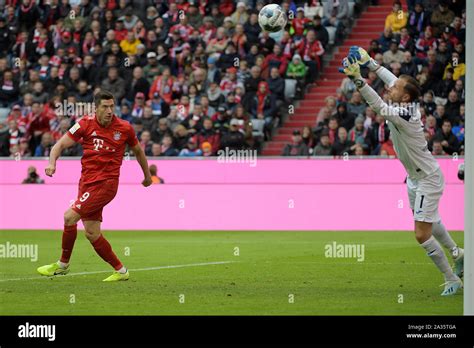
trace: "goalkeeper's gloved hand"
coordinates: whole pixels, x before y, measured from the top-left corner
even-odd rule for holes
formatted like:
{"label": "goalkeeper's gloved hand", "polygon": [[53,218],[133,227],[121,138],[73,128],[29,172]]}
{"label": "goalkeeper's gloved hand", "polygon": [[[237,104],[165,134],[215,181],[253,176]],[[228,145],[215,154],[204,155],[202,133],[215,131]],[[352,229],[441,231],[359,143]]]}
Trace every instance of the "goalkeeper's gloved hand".
{"label": "goalkeeper's gloved hand", "polygon": [[379,65],[375,60],[370,57],[366,50],[358,46],[352,46],[349,51],[348,59],[351,64],[355,62],[357,62],[360,66],[369,68],[370,71],[374,71],[378,69]]}
{"label": "goalkeeper's gloved hand", "polygon": [[357,88],[361,88],[365,83],[365,81],[362,77],[360,71],[360,67],[358,63],[356,62],[350,63],[348,57],[347,57],[343,59],[342,64],[344,66],[339,68],[339,72],[343,73],[353,81]]}
{"label": "goalkeeper's gloved hand", "polygon": [[359,78],[361,78],[360,68],[358,63],[354,62],[352,63],[350,62],[348,57],[347,57],[343,59],[342,63],[342,67],[339,68],[339,72],[343,73],[347,76],[352,80]]}

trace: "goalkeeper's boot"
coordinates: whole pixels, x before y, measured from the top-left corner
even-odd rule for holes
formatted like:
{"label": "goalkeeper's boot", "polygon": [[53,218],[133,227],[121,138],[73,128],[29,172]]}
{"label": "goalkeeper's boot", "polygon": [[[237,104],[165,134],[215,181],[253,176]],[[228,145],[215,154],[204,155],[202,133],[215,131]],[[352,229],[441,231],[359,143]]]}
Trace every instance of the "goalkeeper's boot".
{"label": "goalkeeper's boot", "polygon": [[65,268],[61,267],[57,262],[49,265],[45,265],[37,268],[37,272],[42,275],[45,276],[65,275],[70,272],[69,271],[69,266]]}
{"label": "goalkeeper's boot", "polygon": [[456,294],[458,290],[462,288],[463,286],[462,280],[458,278],[457,280],[452,281],[448,281],[440,286],[445,286],[444,290],[441,294],[441,296],[448,296]]}
{"label": "goalkeeper's boot", "polygon": [[116,271],[110,276],[103,280],[104,282],[121,281],[125,281],[129,279],[129,272],[127,269],[126,273],[120,273]]}
{"label": "goalkeeper's boot", "polygon": [[454,262],[454,272],[457,276],[461,278],[463,277],[464,263],[464,250],[458,247],[455,247],[456,249],[452,251],[452,255]]}

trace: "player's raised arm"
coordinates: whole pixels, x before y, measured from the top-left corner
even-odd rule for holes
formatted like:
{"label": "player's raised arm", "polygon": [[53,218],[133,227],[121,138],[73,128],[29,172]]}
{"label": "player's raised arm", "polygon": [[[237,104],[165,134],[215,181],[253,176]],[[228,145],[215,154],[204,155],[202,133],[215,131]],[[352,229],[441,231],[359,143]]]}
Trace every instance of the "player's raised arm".
{"label": "player's raised arm", "polygon": [[55,172],[56,168],[56,162],[57,160],[60,156],[63,150],[72,146],[76,143],[75,142],[68,134],[64,134],[56,144],[52,147],[49,158],[49,163],[48,165],[45,169],[45,174],[48,176],[52,177]]}
{"label": "player's raised arm", "polygon": [[371,71],[375,72],[378,76],[384,83],[390,87],[392,87],[398,79],[391,71],[380,65],[373,59],[370,56],[363,48],[356,46],[352,46],[349,51],[349,55],[348,58],[350,63],[357,61],[360,66],[366,67]]}

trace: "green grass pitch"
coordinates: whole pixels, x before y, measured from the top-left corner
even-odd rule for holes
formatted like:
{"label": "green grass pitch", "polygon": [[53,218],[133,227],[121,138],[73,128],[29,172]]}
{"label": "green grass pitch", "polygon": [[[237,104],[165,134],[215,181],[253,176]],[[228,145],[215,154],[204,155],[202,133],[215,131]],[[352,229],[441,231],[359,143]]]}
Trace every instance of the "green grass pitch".
{"label": "green grass pitch", "polygon": [[[101,281],[113,270],[97,256],[82,232],[79,232],[71,262],[71,275],[46,278],[36,274],[37,267],[57,260],[60,253],[61,231],[0,231],[0,243],[38,244],[38,262],[19,258],[0,258],[0,311],[2,315],[442,315],[462,315],[462,293],[449,297],[440,297],[442,276],[417,244],[412,233],[406,232],[263,232],[106,231],[105,235],[122,261],[130,270],[131,279],[127,282],[107,283]],[[354,258],[325,258],[325,245],[333,243],[363,244],[365,248],[365,261],[359,262]],[[462,246],[463,232],[454,232],[453,237]],[[183,265],[183,267],[132,271],[136,269]],[[225,264],[195,265],[221,261],[233,261]]]}

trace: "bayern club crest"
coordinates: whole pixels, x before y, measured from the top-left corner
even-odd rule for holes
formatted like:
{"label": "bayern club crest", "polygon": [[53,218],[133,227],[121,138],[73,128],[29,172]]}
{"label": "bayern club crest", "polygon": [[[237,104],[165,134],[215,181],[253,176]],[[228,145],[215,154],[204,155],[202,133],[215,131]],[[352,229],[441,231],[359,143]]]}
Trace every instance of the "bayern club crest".
{"label": "bayern club crest", "polygon": [[113,136],[114,140],[118,141],[121,137],[121,133],[117,131],[115,131]]}

